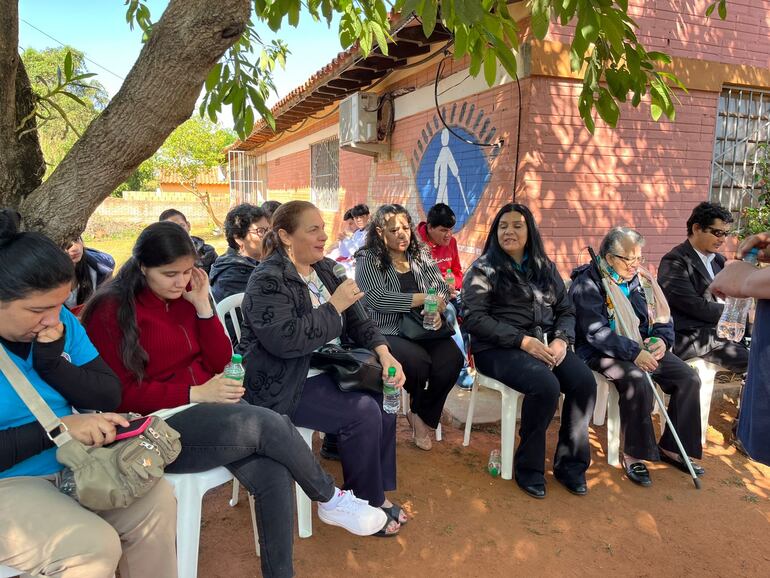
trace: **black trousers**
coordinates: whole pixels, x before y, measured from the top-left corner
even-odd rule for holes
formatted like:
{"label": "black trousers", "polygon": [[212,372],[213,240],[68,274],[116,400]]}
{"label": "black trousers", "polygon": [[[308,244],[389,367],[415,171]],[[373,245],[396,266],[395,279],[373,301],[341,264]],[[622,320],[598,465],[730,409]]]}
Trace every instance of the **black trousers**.
{"label": "black trousers", "polygon": [[[636,458],[657,462],[660,458],[651,416],[655,398],[644,372],[631,361],[622,361],[611,358],[598,358],[588,363],[591,367],[612,380],[619,393],[620,419],[625,453]],[[651,374],[653,379],[670,398],[668,414],[689,457],[700,458],[702,454],[701,439],[700,380],[696,371],[668,350],[664,357],[658,361],[658,368]],[[660,448],[678,453],[678,448],[667,424],[659,443]]]}
{"label": "black trousers", "polygon": [[685,361],[694,357],[701,357],[707,361],[717,364],[735,373],[746,373],[749,359],[749,350],[743,343],[717,338],[715,329],[707,337],[700,338],[707,343],[700,343],[691,339],[689,335],[677,336],[674,352],[680,358]]}
{"label": "black trousers", "polygon": [[514,467],[516,480],[523,485],[544,484],[546,431],[556,411],[560,394],[565,394],[557,446],[554,461],[554,474],[566,482],[585,482],[585,473],[591,462],[588,429],[596,401],[596,384],[590,369],[570,350],[560,365],[551,370],[544,363],[520,349],[491,349],[474,354],[476,366],[480,372],[524,394],[519,435],[521,439],[515,454]]}
{"label": "black trousers", "polygon": [[410,395],[410,410],[416,414],[431,428],[437,428],[446,398],[454,385],[464,364],[464,359],[457,345],[451,337],[421,341],[412,341],[401,337],[385,335],[392,353],[402,365],[406,378],[405,388]]}

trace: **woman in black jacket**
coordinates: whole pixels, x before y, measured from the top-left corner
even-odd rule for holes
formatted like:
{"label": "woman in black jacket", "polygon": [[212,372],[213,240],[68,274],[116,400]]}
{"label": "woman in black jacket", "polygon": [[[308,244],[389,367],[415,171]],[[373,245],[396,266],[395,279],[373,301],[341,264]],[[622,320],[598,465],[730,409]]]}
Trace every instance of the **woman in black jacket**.
{"label": "woman in black jacket", "polygon": [[524,394],[520,434],[521,440],[515,455],[515,478],[518,485],[533,498],[544,498],[546,493],[544,471],[546,430],[556,411],[560,394],[565,393],[558,443],[554,460],[554,475],[572,494],[583,495],[587,493],[585,473],[590,463],[588,427],[595,403],[596,385],[591,371],[569,348],[574,339],[574,311],[556,267],[545,254],[542,241],[530,210],[524,205],[512,203],[504,206],[495,217],[481,257],[471,266],[463,281],[464,326],[472,338],[471,345],[477,367],[480,372]]}
{"label": "woman in black jacket", "polygon": [[385,492],[396,488],[395,415],[384,413],[381,396],[362,392],[342,392],[330,376],[310,366],[312,352],[328,343],[342,342],[373,350],[379,358],[385,379],[389,367],[395,367],[399,387],[404,381],[401,365],[391,354],[385,340],[371,321],[356,304],[364,295],[353,280],[339,280],[333,273],[334,261],[324,258],[324,249],[327,238],[321,213],[313,204],[303,201],[291,201],[280,206],[273,215],[271,229],[264,238],[264,259],[251,277],[244,296],[242,338],[237,348],[245,355],[246,397],[249,402],[288,415],[296,426],[337,435],[345,487],[375,507],[381,507],[390,519],[378,535],[393,536],[407,520],[405,511],[385,498]]}
{"label": "woman in black jacket", "polygon": [[[403,363],[406,379],[405,387],[411,395],[411,410],[407,417],[413,428],[413,439],[416,446],[424,451],[432,448],[431,436],[438,425],[445,401],[456,381],[463,364],[463,356],[451,336],[417,340],[405,337],[401,331],[402,319],[413,309],[422,311],[428,291],[436,288],[439,299],[439,310],[443,310],[450,296],[449,289],[427,247],[421,244],[408,211],[400,204],[380,206],[369,226],[366,245],[356,256],[356,279],[367,294],[364,301],[374,322],[385,336],[396,357]],[[447,321],[438,320],[437,331]]]}

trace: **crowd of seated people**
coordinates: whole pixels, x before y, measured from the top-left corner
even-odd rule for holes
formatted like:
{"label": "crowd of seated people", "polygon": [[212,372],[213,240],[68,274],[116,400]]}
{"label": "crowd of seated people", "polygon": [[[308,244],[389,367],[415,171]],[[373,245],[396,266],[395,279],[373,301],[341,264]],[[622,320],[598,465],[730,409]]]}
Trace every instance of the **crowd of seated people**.
{"label": "crowd of seated people", "polygon": [[[576,267],[568,290],[546,250],[532,212],[522,204],[505,204],[491,221],[482,253],[464,272],[452,233],[456,218],[447,205],[436,205],[416,229],[410,212],[398,204],[382,205],[370,217],[367,205],[355,205],[347,217],[356,278],[337,277],[334,260],[325,258],[328,238],[322,213],[310,202],[267,203],[260,207],[244,204],[232,208],[224,221],[228,252],[220,257],[200,238],[190,236],[189,221],[172,208],[139,234],[130,257],[112,278],[113,259],[84,246],[81,237],[60,247],[40,233],[21,232],[20,215],[9,208],[0,212],[0,344],[77,439],[94,448],[114,442],[117,428],[128,424],[119,412],[158,413],[181,435],[182,452],[165,471],[185,474],[225,465],[255,498],[263,576],[293,576],[293,482],[318,504],[319,519],[362,536],[395,537],[411,519],[397,499],[396,416],[383,410],[382,393],[342,390],[330,375],[314,365],[312,353],[329,344],[370,349],[381,364],[384,377],[394,367],[396,383],[410,394],[408,417],[415,447],[429,451],[448,396],[464,366],[462,341],[445,312],[453,301],[480,372],[523,394],[520,437],[514,460],[515,482],[531,498],[546,497],[546,432],[564,395],[552,476],[572,494],[585,496],[591,455],[588,430],[597,396],[592,370],[604,374],[619,391],[624,476],[642,486],[652,485],[646,462],[662,461],[687,472],[672,436],[674,426],[690,459],[701,458],[700,379],[682,359],[702,356],[738,373],[748,372],[738,435],[743,451],[767,464],[768,411],[767,363],[760,350],[768,344],[766,272],[743,263],[728,265],[718,252],[730,230],[731,214],[716,204],[700,203],[687,221],[687,239],[664,256],[657,279],[644,268],[644,237],[628,227],[613,227],[600,243],[597,261]],[[0,372],[0,505],[13,515],[0,529],[0,563],[30,574],[109,577],[119,568],[122,576],[176,576],[174,496],[165,481],[126,509],[94,513],[55,489],[62,466],[55,458],[55,446]],[[761,298],[752,348],[717,338],[716,325],[727,295]],[[243,383],[222,375],[234,349],[214,310],[215,302],[243,292],[240,343],[246,374]],[[342,464],[342,479],[338,485],[320,465],[296,427],[323,432]],[[670,396],[670,422],[657,442],[652,420],[653,396],[647,374]],[[770,234],[750,238],[739,249],[760,248],[760,260],[769,261]],[[439,312],[431,326],[422,322],[426,300],[435,291]],[[446,270],[453,269],[454,287],[445,283]]]}

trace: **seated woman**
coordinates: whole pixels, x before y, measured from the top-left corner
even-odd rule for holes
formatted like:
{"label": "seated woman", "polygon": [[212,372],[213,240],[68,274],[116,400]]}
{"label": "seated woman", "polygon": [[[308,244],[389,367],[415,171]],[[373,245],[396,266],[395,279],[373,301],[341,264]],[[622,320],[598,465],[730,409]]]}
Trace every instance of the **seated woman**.
{"label": "seated woman", "polygon": [[180,408],[166,421],[181,434],[182,453],[166,470],[172,473],[198,472],[225,465],[254,496],[256,501],[263,576],[292,576],[293,508],[292,483],[295,479],[310,498],[321,502],[318,509],[321,520],[367,536],[385,525],[385,515],[347,492],[338,492],[330,476],[323,471],[290,420],[269,410],[239,402],[244,392],[241,382],[225,378],[220,374],[231,357],[231,344],[211,307],[207,275],[194,266],[197,254],[188,234],[174,223],[161,222],[150,225],[139,235],[131,257],[120,269],[116,277],[96,294],[84,311],[83,322],[99,352],[119,377],[123,388],[121,410],[147,413],[170,408]]}
{"label": "seated woman", "polygon": [[[123,576],[176,576],[176,502],[171,488],[163,479],[146,495],[127,508],[95,513],[57,490],[53,482],[63,467],[56,459],[56,447],[11,386],[4,372],[0,372],[0,509],[3,520],[0,526],[0,563],[31,575],[111,577],[119,565]],[[46,401],[74,438],[89,446],[102,446],[114,442],[117,425],[129,425],[123,417],[113,413],[73,414],[73,406],[111,412],[120,403],[120,383],[92,345],[78,321],[63,305],[71,291],[74,275],[73,263],[53,241],[37,233],[18,233],[18,213],[7,209],[0,211],[0,346]]]}
{"label": "seated woman", "polygon": [[112,276],[115,265],[115,261],[111,255],[94,249],[85,248],[81,236],[65,244],[63,248],[67,253],[75,266],[75,282],[73,288],[64,305],[69,309],[77,314],[85,303],[93,294],[98,287]]}
{"label": "seated woman", "polygon": [[[677,447],[670,428],[666,427],[657,446],[651,415],[655,398],[644,372],[649,373],[665,392],[671,395],[668,413],[688,455],[695,458],[701,458],[700,381],[697,373],[670,351],[675,339],[669,305],[652,275],[642,267],[644,238],[637,231],[624,227],[616,227],[609,231],[600,244],[599,264],[582,265],[573,271],[570,292],[576,311],[576,353],[594,370],[612,380],[620,395],[620,418],[622,431],[625,473],[630,480],[643,486],[650,486],[652,482],[644,461],[666,461],[689,473],[677,452]],[[602,277],[607,277],[611,292],[609,300],[602,283]],[[703,475],[703,468],[693,463],[696,474]]]}
{"label": "seated woman", "polygon": [[413,441],[418,448],[429,451],[432,446],[431,435],[439,423],[445,401],[457,378],[463,365],[463,356],[451,336],[415,341],[401,336],[401,319],[414,308],[422,309],[429,289],[437,289],[440,312],[445,309],[450,293],[428,248],[420,243],[408,211],[399,204],[380,206],[369,226],[366,245],[357,255],[356,280],[366,294],[364,301],[374,323],[385,336],[392,352],[402,362],[406,379],[405,387],[410,395],[411,410],[407,417],[413,428]]}
{"label": "seated woman", "polygon": [[244,292],[250,276],[262,257],[262,240],[269,227],[269,222],[263,210],[259,207],[247,203],[243,203],[232,208],[227,214],[224,225],[226,238],[229,247],[226,253],[218,257],[211,267],[210,279],[213,298],[218,302],[231,295]]}
{"label": "seated woman", "polygon": [[264,240],[264,261],[251,277],[243,303],[244,322],[239,349],[245,357],[247,399],[252,403],[288,415],[296,426],[337,435],[345,487],[374,506],[382,508],[391,520],[377,535],[392,537],[407,520],[403,510],[385,497],[385,492],[396,489],[395,430],[395,415],[383,412],[382,396],[361,392],[342,392],[329,375],[311,367],[311,356],[314,350],[330,342],[351,344],[373,350],[379,358],[385,377],[389,367],[396,367],[398,381],[404,380],[401,367],[389,351],[385,341],[366,315],[354,304],[364,296],[353,280],[339,280],[333,273],[334,262],[324,258],[324,248],[327,237],[322,216],[313,204],[303,201],[291,201],[278,207],[272,218],[272,226]]}
{"label": "seated woman", "polygon": [[546,432],[557,408],[560,393],[565,395],[553,470],[555,478],[575,495],[587,494],[585,473],[590,464],[588,425],[595,406],[596,386],[592,373],[569,348],[574,339],[574,311],[561,278],[553,262],[547,257],[531,211],[525,205],[510,203],[501,208],[493,221],[482,255],[465,274],[463,295],[464,327],[471,336],[471,348],[479,371],[523,394],[520,435],[521,439],[515,454],[515,481],[531,497],[544,498],[546,494],[544,473]]}

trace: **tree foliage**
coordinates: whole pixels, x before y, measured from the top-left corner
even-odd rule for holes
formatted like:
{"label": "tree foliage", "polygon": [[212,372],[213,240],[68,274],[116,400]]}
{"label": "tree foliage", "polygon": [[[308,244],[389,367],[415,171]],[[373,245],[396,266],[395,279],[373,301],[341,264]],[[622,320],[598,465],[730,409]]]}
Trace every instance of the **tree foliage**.
{"label": "tree foliage", "polygon": [[[36,96],[36,107],[34,112],[38,136],[49,174],[55,168],[95,117],[104,109],[108,102],[108,94],[102,85],[93,79],[86,66],[83,53],[71,47],[49,48],[39,51],[32,48],[25,49],[21,55]],[[27,121],[20,127],[21,131],[32,130]]]}
{"label": "tree foliage", "polygon": [[750,235],[770,230],[770,144],[762,143],[757,146],[753,196],[754,201],[753,206],[747,207],[742,210],[741,218],[742,224],[738,231],[739,238],[744,238]]}
{"label": "tree foliage", "polygon": [[224,149],[235,141],[234,132],[221,128],[205,118],[193,117],[178,127],[168,138],[153,157],[153,164],[156,169],[167,174],[166,181],[177,181],[200,201],[217,227],[222,228],[222,223],[213,210],[209,193],[202,181],[204,177],[209,176],[226,164]]}

